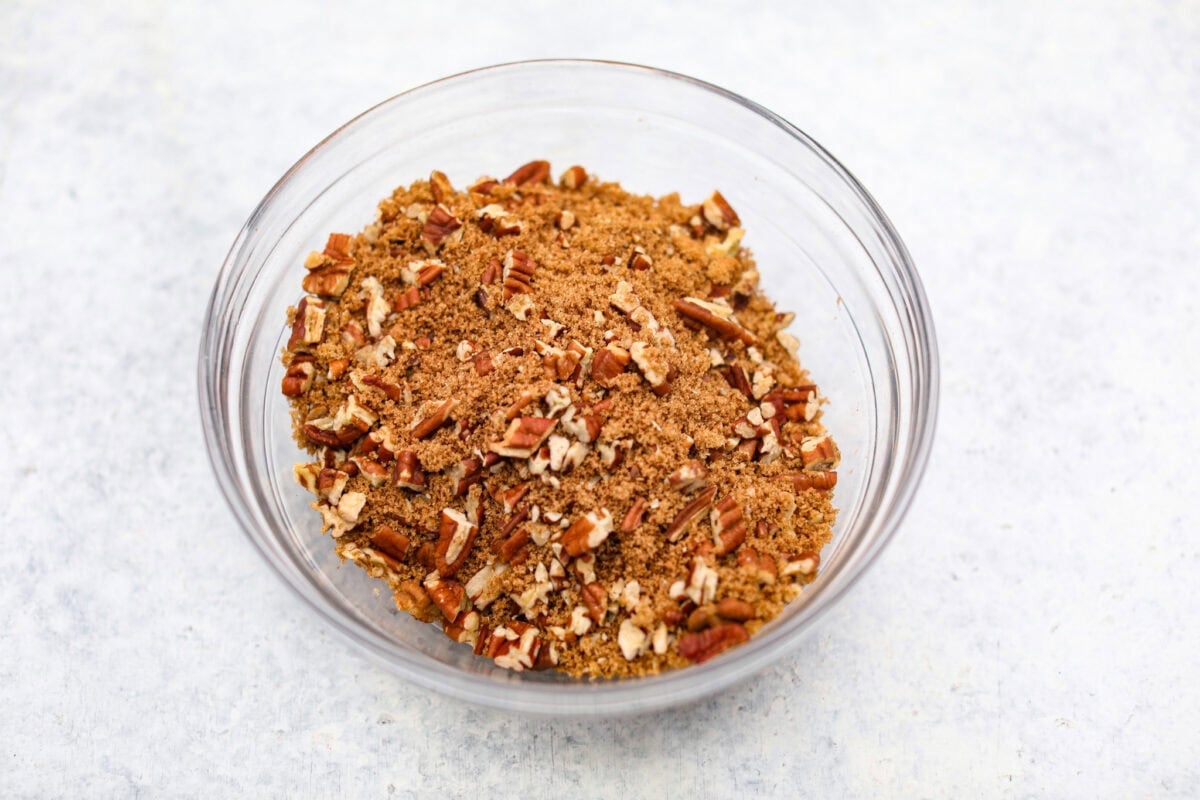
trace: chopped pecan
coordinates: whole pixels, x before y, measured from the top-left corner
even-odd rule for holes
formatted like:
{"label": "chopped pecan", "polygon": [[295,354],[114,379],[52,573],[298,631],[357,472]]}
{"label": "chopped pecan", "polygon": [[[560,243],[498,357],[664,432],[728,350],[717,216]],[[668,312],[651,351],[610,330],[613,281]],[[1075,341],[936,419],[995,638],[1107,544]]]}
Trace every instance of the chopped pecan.
{"label": "chopped pecan", "polygon": [[489,259],[481,276],[480,281],[481,285],[485,285],[493,283],[501,276],[501,264],[497,258]]}
{"label": "chopped pecan", "polygon": [[302,426],[302,431],[307,439],[313,443],[329,447],[342,447],[351,444],[367,432],[370,426],[360,421],[350,422],[335,429],[320,426],[322,421],[318,420]]}
{"label": "chopped pecan", "polygon": [[296,356],[290,363],[282,380],[282,393],[289,397],[298,397],[308,391],[311,386],[316,370],[312,358],[307,356]]}
{"label": "chopped pecan", "polygon": [[451,467],[449,476],[453,486],[455,496],[466,496],[470,487],[482,481],[482,464],[481,460],[472,456],[462,460],[457,464]]}
{"label": "chopped pecan", "polygon": [[526,554],[526,547],[531,538],[529,530],[524,527],[519,527],[505,539],[499,541],[496,547],[497,558],[501,563],[512,564],[519,564]]}
{"label": "chopped pecan", "polygon": [[641,245],[634,247],[632,252],[628,260],[628,267],[636,271],[643,271],[648,270],[653,266],[653,261]]}
{"label": "chopped pecan", "polygon": [[779,573],[782,578],[797,574],[808,576],[817,571],[820,563],[820,555],[814,551],[805,551],[798,554],[785,556],[781,559]]}
{"label": "chopped pecan", "polygon": [[426,579],[424,586],[430,597],[441,611],[446,620],[454,621],[467,606],[466,593],[463,585],[456,581],[438,577],[434,575],[431,579]]}
{"label": "chopped pecan", "polygon": [[630,353],[632,359],[655,394],[662,397],[671,391],[671,381],[676,370],[668,361],[666,356],[660,348],[639,341],[633,343]]}
{"label": "chopped pecan", "polygon": [[423,261],[415,272],[415,281],[417,287],[424,288],[430,285],[444,274],[447,269],[446,265],[439,260]]}
{"label": "chopped pecan", "polygon": [[302,288],[309,293],[326,297],[340,297],[345,291],[349,285],[353,262],[333,262],[318,267],[308,272],[302,280]]}
{"label": "chopped pecan", "polygon": [[702,203],[702,212],[705,220],[720,232],[740,224],[740,219],[736,213],[719,191],[715,191]]}
{"label": "chopped pecan", "polygon": [[509,250],[505,257],[503,275],[504,300],[507,301],[517,294],[528,293],[532,291],[531,280],[536,270],[536,265],[532,258],[522,251]]}
{"label": "chopped pecan", "polygon": [[468,187],[468,192],[488,196],[492,194],[494,188],[499,185],[499,181],[495,178],[490,176],[482,176]]}
{"label": "chopped pecan", "polygon": [[512,420],[501,441],[489,443],[489,450],[505,457],[516,458],[531,458],[557,424],[557,420],[543,417],[519,417]]}
{"label": "chopped pecan", "polygon": [[573,557],[580,556],[598,547],[607,539],[613,528],[613,521],[611,513],[605,508],[598,511],[592,511],[578,518],[562,535],[561,542],[567,553]]}
{"label": "chopped pecan", "polygon": [[705,662],[731,647],[748,641],[750,637],[743,625],[734,621],[712,627],[702,632],[686,634],[679,639],[677,648],[680,655],[698,664]]}
{"label": "chopped pecan", "polygon": [[427,479],[417,456],[413,451],[405,450],[396,455],[394,475],[397,486],[416,491],[423,491],[427,485]]}
{"label": "chopped pecan", "polygon": [[833,489],[837,482],[837,472],[830,470],[814,470],[780,476],[783,479],[790,481],[796,492],[811,489],[822,491],[827,491]]}
{"label": "chopped pecan", "polygon": [[303,297],[297,306],[290,336],[286,347],[293,351],[307,349],[306,345],[314,345],[322,342],[326,310],[324,301],[315,297]]}
{"label": "chopped pecan", "polygon": [[745,370],[740,364],[732,363],[719,369],[730,386],[740,392],[748,399],[753,399],[753,393],[751,385]]}
{"label": "chopped pecan", "polygon": [[430,212],[427,218],[422,231],[422,237],[429,252],[434,252],[450,237],[462,228],[462,223],[443,205],[439,202]]}
{"label": "chopped pecan", "polygon": [[550,174],[550,165],[548,161],[540,160],[535,160],[518,167],[514,172],[504,179],[504,183],[513,184],[519,187],[531,184],[548,182]]}
{"label": "chopped pecan", "polygon": [[777,568],[774,559],[767,555],[758,553],[754,548],[746,547],[739,551],[737,561],[739,566],[753,568],[759,582],[768,584],[776,582]]}
{"label": "chopped pecan", "polygon": [[451,413],[457,404],[457,399],[451,398],[441,403],[429,415],[414,421],[411,427],[412,435],[418,439],[425,439],[432,435],[450,420]]}
{"label": "chopped pecan", "polygon": [[582,599],[587,608],[588,616],[598,625],[602,624],[607,610],[607,592],[599,582],[592,582],[583,586],[581,593]]}
{"label": "chopped pecan", "polygon": [[366,343],[365,334],[360,324],[354,320],[350,320],[342,327],[342,339],[345,344],[354,347],[360,346]]}
{"label": "chopped pecan", "polygon": [[350,261],[352,258],[349,253],[349,247],[351,240],[351,235],[343,233],[330,233],[327,239],[326,245],[323,254],[329,258],[338,261]]}
{"label": "chopped pecan", "polygon": [[573,227],[576,223],[576,215],[570,210],[565,209],[560,211],[555,220],[555,226],[562,231],[566,231]]}
{"label": "chopped pecan", "polygon": [[744,541],[746,536],[746,525],[743,514],[743,509],[732,496],[725,496],[710,512],[713,534],[714,551],[718,556],[728,554]]}
{"label": "chopped pecan", "polygon": [[522,225],[519,219],[507,211],[502,205],[492,204],[482,208],[476,213],[480,230],[498,239],[505,236],[519,235],[522,230]]}
{"label": "chopped pecan", "polygon": [[716,614],[725,619],[736,622],[743,622],[756,618],[756,612],[751,604],[741,599],[726,597],[717,603],[715,608]]}
{"label": "chopped pecan", "polygon": [[587,171],[581,166],[577,165],[573,165],[566,170],[560,177],[560,184],[563,188],[570,189],[578,189],[585,185],[588,179]]}
{"label": "chopped pecan", "polygon": [[454,195],[455,191],[447,176],[442,172],[437,170],[433,170],[430,175],[429,182],[432,196],[435,203],[441,204]]}
{"label": "chopped pecan", "polygon": [[[530,489],[530,484],[527,482],[519,484],[501,492],[499,496],[499,501],[502,505],[506,514],[511,514]],[[526,509],[525,514],[529,513]]]}
{"label": "chopped pecan", "polygon": [[694,609],[687,617],[685,624],[686,629],[690,632],[697,632],[706,629],[720,621],[710,606],[702,606]]}
{"label": "chopped pecan", "polygon": [[438,609],[426,591],[418,582],[410,580],[402,583],[395,589],[394,595],[397,606],[419,620],[426,622],[433,621],[438,613]]}
{"label": "chopped pecan", "polygon": [[599,384],[607,388],[611,386],[615,378],[623,373],[630,360],[630,355],[628,351],[614,344],[609,344],[597,351],[593,359],[591,367],[591,376]]}
{"label": "chopped pecan", "polygon": [[629,509],[623,519],[620,528],[623,533],[633,533],[641,524],[645,515],[646,503],[644,498],[639,497],[634,502]]}
{"label": "chopped pecan", "polygon": [[457,510],[447,508],[442,510],[436,554],[437,572],[443,577],[452,577],[463,564],[469,555],[479,527]]}
{"label": "chopped pecan", "polygon": [[679,511],[667,528],[665,532],[668,541],[675,542],[682,537],[693,520],[705,512],[711,506],[717,491],[717,487],[711,486],[693,499]]}
{"label": "chopped pecan", "polygon": [[824,435],[816,437],[807,437],[802,440],[800,446],[800,456],[806,470],[819,470],[826,471],[833,470],[837,465],[839,458],[838,449],[830,436]]}
{"label": "chopped pecan", "polygon": [[732,341],[740,341],[747,345],[755,345],[758,341],[757,337],[752,333],[748,331],[730,317],[720,316],[710,308],[716,305],[690,297],[673,301],[673,306],[680,315],[713,331],[723,338]]}
{"label": "chopped pecan", "polygon": [[381,525],[370,534],[371,546],[399,561],[404,561],[407,556],[411,542],[410,538],[401,532],[387,525]]}
{"label": "chopped pecan", "polygon": [[672,488],[686,494],[692,494],[706,487],[709,472],[705,465],[699,460],[690,460],[676,470],[666,479]]}
{"label": "chopped pecan", "polygon": [[418,286],[411,286],[406,289],[395,294],[391,303],[396,311],[402,311],[415,306],[421,302],[422,298],[421,291]]}
{"label": "chopped pecan", "polygon": [[362,384],[380,389],[392,402],[400,402],[403,396],[403,391],[400,386],[390,383],[375,375],[368,374],[362,377]]}

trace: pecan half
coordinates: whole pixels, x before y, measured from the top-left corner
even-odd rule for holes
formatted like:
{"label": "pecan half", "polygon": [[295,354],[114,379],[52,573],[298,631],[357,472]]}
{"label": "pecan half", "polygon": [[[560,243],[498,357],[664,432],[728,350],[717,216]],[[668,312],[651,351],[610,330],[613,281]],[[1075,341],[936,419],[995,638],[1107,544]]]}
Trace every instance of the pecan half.
{"label": "pecan half", "polygon": [[680,510],[664,532],[669,542],[676,542],[682,537],[693,520],[705,512],[711,506],[718,488],[713,485],[696,497]]}
{"label": "pecan half", "polygon": [[677,648],[680,655],[698,664],[709,660],[729,648],[748,641],[750,637],[743,625],[734,621],[709,628],[701,632],[685,634],[679,639]]}
{"label": "pecan half", "polygon": [[696,323],[708,328],[723,338],[732,341],[740,341],[747,345],[754,345],[758,343],[757,337],[730,318],[720,316],[712,310],[697,303],[697,298],[685,298],[673,300],[673,307],[682,316]]}
{"label": "pecan half", "polygon": [[453,576],[468,558],[479,528],[457,510],[447,508],[442,510],[436,554],[436,570],[443,577]]}
{"label": "pecan half", "polygon": [[444,206],[439,202],[429,213],[422,231],[422,237],[429,252],[435,252],[450,237],[462,227],[462,223]]}
{"label": "pecan half", "polygon": [[504,183],[514,184],[518,187],[536,183],[547,183],[550,175],[550,165],[548,161],[540,160],[535,160],[518,167],[514,172],[504,179]]}
{"label": "pecan half", "polygon": [[557,420],[543,417],[519,417],[512,420],[501,441],[489,443],[489,450],[505,457],[514,458],[531,458],[557,424]]}
{"label": "pecan half", "polygon": [[567,553],[573,557],[578,557],[600,546],[607,538],[613,529],[613,521],[611,513],[605,508],[598,511],[591,511],[576,520],[562,535],[561,542]]}

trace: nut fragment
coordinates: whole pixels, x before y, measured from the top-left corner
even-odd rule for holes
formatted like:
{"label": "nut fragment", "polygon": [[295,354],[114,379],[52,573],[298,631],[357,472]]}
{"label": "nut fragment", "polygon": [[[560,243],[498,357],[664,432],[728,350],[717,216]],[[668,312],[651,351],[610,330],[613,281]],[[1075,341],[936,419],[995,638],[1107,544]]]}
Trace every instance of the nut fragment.
{"label": "nut fragment", "polygon": [[303,297],[297,306],[289,340],[287,344],[288,349],[294,351],[310,349],[305,346],[319,344],[323,337],[326,309],[324,301],[315,297]]}
{"label": "nut fragment", "polygon": [[[758,341],[757,337],[752,333],[744,328],[730,317],[719,316],[710,308],[697,302],[697,298],[689,298],[673,300],[673,306],[680,315],[692,321],[708,328],[723,338],[732,341],[740,341],[748,345],[755,345]],[[709,306],[714,304],[705,304]]]}
{"label": "nut fragment", "polygon": [[[502,205],[492,204],[484,207],[476,213],[481,230],[497,239],[506,236],[511,236],[520,234],[522,230],[522,225],[519,219],[507,211]],[[487,283],[491,281],[483,281]]]}
{"label": "nut fragment", "polygon": [[710,507],[717,492],[717,487],[711,486],[693,499],[680,510],[664,532],[668,540],[672,542],[678,541],[683,536],[691,522],[706,511]]}
{"label": "nut fragment", "polygon": [[532,258],[522,251],[509,250],[505,256],[503,268],[503,278],[504,300],[507,301],[517,294],[532,292],[531,281],[536,269],[536,265]]}
{"label": "nut fragment", "polygon": [[573,165],[566,170],[560,178],[560,183],[563,188],[574,190],[584,186],[587,181],[588,177],[586,170],[581,166],[577,165]]}
{"label": "nut fragment", "polygon": [[519,417],[511,421],[501,441],[489,443],[489,449],[498,455],[510,458],[531,458],[557,424],[557,420],[543,417]]}
{"label": "nut fragment", "polygon": [[648,270],[653,266],[653,261],[644,248],[639,245],[634,247],[631,255],[628,261],[629,268],[638,271],[643,271]]}
{"label": "nut fragment", "polygon": [[433,621],[440,612],[426,591],[420,584],[415,581],[409,580],[402,583],[395,589],[394,596],[397,606],[419,620],[426,622]]}
{"label": "nut fragment", "polygon": [[288,367],[282,380],[282,393],[289,397],[299,397],[309,390],[316,372],[315,367],[310,357],[299,356],[292,360]]}
{"label": "nut fragment", "polygon": [[666,480],[672,488],[685,494],[691,494],[705,488],[709,471],[700,460],[690,460],[677,469]]}
{"label": "nut fragment", "polygon": [[838,450],[832,438],[827,435],[815,437],[809,437],[802,439],[800,447],[800,456],[806,470],[817,470],[828,471],[836,468],[839,458]]}
{"label": "nut fragment", "polygon": [[518,167],[514,172],[504,179],[504,183],[514,184],[519,187],[537,183],[544,183],[549,180],[550,170],[550,165],[548,161],[540,160],[535,160]]}
{"label": "nut fragment", "polygon": [[630,356],[655,394],[661,396],[665,395],[670,392],[671,386],[670,382],[672,374],[674,368],[668,361],[664,352],[660,348],[640,342],[634,342],[630,350]]}
{"label": "nut fragment", "polygon": [[610,387],[617,376],[623,373],[631,358],[630,353],[617,345],[609,344],[595,352],[591,368],[591,376],[600,386]]}
{"label": "nut fragment", "polygon": [[461,611],[466,608],[466,593],[464,587],[457,581],[439,578],[437,573],[433,573],[424,582],[424,587],[433,601],[442,613],[446,620],[451,621],[456,619]]}
{"label": "nut fragment", "polygon": [[727,597],[717,603],[715,610],[719,616],[730,621],[743,622],[755,618],[756,612],[751,604],[741,599]]}
{"label": "nut fragment", "polygon": [[435,203],[441,204],[454,195],[455,191],[447,176],[442,172],[437,170],[433,170],[430,175],[429,181],[430,185],[430,189]]}
{"label": "nut fragment", "polygon": [[411,432],[416,439],[425,439],[432,435],[451,419],[450,414],[457,404],[457,400],[452,398],[442,402],[430,413],[426,416],[415,420],[411,427]]}
{"label": "nut fragment", "polygon": [[437,572],[444,577],[453,576],[467,559],[479,528],[456,509],[442,509],[436,553]]}
{"label": "nut fragment", "polygon": [[631,661],[640,656],[646,649],[648,637],[644,631],[627,618],[620,625],[617,638],[619,647],[625,659]]}
{"label": "nut fragment", "polygon": [[702,212],[705,220],[720,232],[740,224],[740,218],[719,191],[715,191],[702,203]]}
{"label": "nut fragment", "polygon": [[698,664],[706,662],[727,649],[749,640],[749,635],[742,624],[731,622],[709,628],[699,633],[690,633],[683,636],[678,641],[677,648],[680,655]]}
{"label": "nut fragment", "polygon": [[567,553],[573,557],[580,556],[596,548],[605,541],[613,529],[613,521],[611,513],[605,508],[598,511],[591,511],[577,519],[563,534],[561,542]]}
{"label": "nut fragment", "polygon": [[621,523],[621,531],[624,533],[633,533],[641,524],[645,515],[646,503],[645,499],[638,497],[627,512]]}
{"label": "nut fragment", "polygon": [[829,470],[815,470],[781,476],[781,478],[789,481],[797,492],[809,489],[821,491],[827,491],[833,489],[837,482],[837,472]]}
{"label": "nut fragment", "polygon": [[[422,232],[422,238],[428,251],[432,253],[437,251],[445,241],[455,235],[462,227],[461,221],[439,202],[430,212],[425,222]],[[461,239],[461,233],[457,233],[457,237]]]}
{"label": "nut fragment", "polygon": [[408,536],[388,525],[381,525],[371,533],[370,538],[373,547],[399,561],[404,561],[407,556],[411,542]]}

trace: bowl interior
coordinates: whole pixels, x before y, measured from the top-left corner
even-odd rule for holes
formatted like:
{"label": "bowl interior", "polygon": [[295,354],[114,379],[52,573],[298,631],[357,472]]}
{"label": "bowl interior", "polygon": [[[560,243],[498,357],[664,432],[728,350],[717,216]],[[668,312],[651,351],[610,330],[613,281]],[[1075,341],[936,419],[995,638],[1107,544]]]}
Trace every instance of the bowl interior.
{"label": "bowl interior", "polygon": [[[908,399],[896,355],[905,356],[903,313],[896,306],[888,258],[903,258],[883,241],[872,207],[823,152],[753,106],[703,84],[647,69],[573,62],[523,64],[469,73],[394,98],[344,127],[295,166],[258,209],[233,251],[213,303],[228,305],[218,396],[228,403],[228,461],[244,526],[285,579],[351,638],[419,682],[474,699],[532,710],[586,711],[612,709],[615,703],[661,705],[724,685],[776,656],[861,569],[895,524],[884,519],[898,490],[894,448],[911,438]],[[703,666],[649,679],[583,683],[551,673],[514,673],[498,668],[395,609],[385,585],[350,565],[341,565],[290,469],[302,456],[291,436],[287,404],[279,391],[286,310],[299,299],[304,257],[332,231],[356,232],[375,218],[376,203],[394,188],[441,168],[458,187],[484,174],[500,175],[533,158],[549,158],[556,174],[573,163],[636,192],[659,195],[677,190],[686,202],[697,202],[718,187],[740,214],[766,290],[781,309],[797,312],[791,331],[801,342],[800,359],[829,399],[825,420],[844,454],[834,499],[840,510],[833,543],[822,553],[822,573],[790,608],[749,644]]]}

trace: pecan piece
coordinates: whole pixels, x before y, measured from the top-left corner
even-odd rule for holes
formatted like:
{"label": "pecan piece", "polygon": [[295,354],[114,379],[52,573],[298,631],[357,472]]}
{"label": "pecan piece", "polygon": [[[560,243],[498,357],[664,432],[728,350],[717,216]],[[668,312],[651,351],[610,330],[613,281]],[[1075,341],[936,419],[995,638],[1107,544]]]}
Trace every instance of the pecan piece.
{"label": "pecan piece", "polygon": [[717,503],[710,513],[715,551],[718,556],[728,554],[744,541],[746,536],[746,525],[743,514],[743,509],[732,496],[727,496]]}
{"label": "pecan piece", "polygon": [[504,179],[504,183],[513,184],[519,187],[535,183],[545,183],[549,180],[550,172],[550,165],[548,161],[540,160],[535,160],[518,167],[514,172]]}
{"label": "pecan piece", "polygon": [[427,479],[417,455],[413,451],[405,450],[396,455],[394,474],[396,485],[400,487],[416,491],[423,491],[427,485]]}
{"label": "pecan piece", "polygon": [[502,563],[516,565],[522,562],[526,554],[526,547],[532,537],[526,527],[520,527],[506,538],[497,543],[496,550],[498,560]]}
{"label": "pecan piece", "polygon": [[646,506],[646,502],[644,498],[639,497],[634,502],[623,519],[620,528],[623,533],[632,533],[640,526],[644,518]]}
{"label": "pecan piece", "polygon": [[705,465],[699,460],[691,460],[675,470],[666,480],[672,488],[685,494],[692,494],[706,487],[709,472]]}
{"label": "pecan piece", "polygon": [[484,232],[498,239],[505,236],[518,235],[522,230],[522,225],[519,219],[507,211],[504,207],[497,204],[490,204],[476,212],[480,229]]}
{"label": "pecan piece", "polygon": [[315,297],[303,297],[297,306],[290,336],[286,348],[293,351],[307,349],[304,345],[315,345],[321,342],[323,335],[326,310],[324,301]]}
{"label": "pecan piece", "polygon": [[641,245],[634,247],[631,255],[628,260],[628,267],[633,270],[638,271],[650,270],[654,262]]}
{"label": "pecan piece", "polygon": [[422,235],[426,248],[430,253],[434,252],[449,238],[462,228],[462,223],[444,206],[439,202],[430,212],[423,227]]}
{"label": "pecan piece", "polygon": [[424,587],[432,600],[441,611],[446,620],[451,621],[457,619],[459,615],[467,606],[465,589],[459,582],[447,579],[440,579],[435,575],[430,579],[426,579]]}
{"label": "pecan piece", "polygon": [[585,185],[588,179],[587,171],[581,166],[577,165],[573,165],[566,170],[560,177],[560,184],[563,188],[570,189],[578,189]]}
{"label": "pecan piece", "polygon": [[433,170],[429,178],[431,194],[435,203],[441,204],[454,195],[455,191],[447,176],[442,172],[437,170]]}
{"label": "pecan piece", "polygon": [[402,583],[394,590],[394,597],[398,608],[409,613],[415,618],[424,622],[432,622],[438,613],[438,609],[431,599],[426,591],[418,582],[410,580]]}
{"label": "pecan piece", "polygon": [[598,547],[606,540],[613,529],[613,519],[611,513],[605,508],[598,511],[591,511],[576,520],[562,535],[561,542],[567,553],[573,557],[578,557]]}
{"label": "pecan piece", "polygon": [[630,353],[632,359],[655,394],[662,397],[671,391],[671,382],[676,371],[674,366],[670,364],[662,350],[654,346],[639,341],[633,343]]}
{"label": "pecan piece", "polygon": [[305,356],[296,356],[287,367],[281,386],[282,392],[286,397],[298,397],[308,391],[311,386],[316,371],[312,358]]}
{"label": "pecan piece", "polygon": [[631,358],[629,352],[614,344],[609,344],[597,351],[593,359],[591,367],[591,376],[597,383],[606,388],[610,387],[617,376],[623,373]]}
{"label": "pecan piece", "polygon": [[513,458],[531,458],[557,424],[557,420],[543,417],[519,417],[512,420],[501,441],[489,443],[489,450],[501,456]]}
{"label": "pecan piece", "polygon": [[711,505],[718,489],[713,485],[697,496],[679,511],[665,531],[665,535],[670,542],[676,542],[682,537],[688,527],[694,519],[705,512]]}
{"label": "pecan piece", "polygon": [[724,367],[720,370],[729,385],[741,393],[748,399],[753,399],[753,393],[751,385],[745,369],[739,364],[733,363]]}
{"label": "pecan piece", "polygon": [[326,297],[340,297],[349,286],[352,262],[336,262],[320,266],[308,272],[302,280],[302,288],[309,293]]}
{"label": "pecan piece", "polygon": [[451,467],[449,476],[454,488],[454,496],[465,496],[468,492],[470,487],[482,481],[482,463],[480,459],[473,457],[469,457]]}
{"label": "pecan piece", "polygon": [[716,614],[725,619],[736,622],[743,622],[756,618],[756,612],[751,604],[741,599],[728,597],[719,601],[715,608]]}
{"label": "pecan piece", "polygon": [[517,294],[528,293],[532,291],[531,280],[536,270],[536,265],[532,258],[522,251],[509,250],[505,257],[503,275],[503,297],[506,302]]}
{"label": "pecan piece", "polygon": [[839,452],[834,442],[830,436],[825,435],[817,437],[805,437],[800,444],[800,456],[806,470],[817,470],[828,471],[836,468],[839,458]]}
{"label": "pecan piece", "polygon": [[711,330],[723,338],[732,341],[740,341],[747,345],[754,345],[758,343],[757,337],[752,333],[744,328],[730,317],[721,316],[713,311],[715,304],[689,297],[673,300],[673,306],[680,315]]}
{"label": "pecan piece", "polygon": [[813,470],[781,476],[781,478],[790,481],[797,492],[809,489],[821,491],[827,491],[833,489],[837,482],[837,472],[830,470]]}
{"label": "pecan piece", "polygon": [[447,508],[442,510],[436,554],[436,570],[443,577],[451,577],[459,570],[469,555],[478,531],[478,526],[457,510]]}
{"label": "pecan piece", "polygon": [[680,655],[698,664],[705,662],[731,647],[748,641],[750,637],[743,625],[734,621],[709,628],[701,632],[686,634],[679,639],[677,648]]}
{"label": "pecan piece", "polygon": [[443,402],[427,416],[417,420],[412,424],[411,429],[413,436],[418,439],[425,439],[432,435],[450,420],[450,414],[458,402],[452,398]]}
{"label": "pecan piece", "polygon": [[362,377],[362,384],[380,389],[392,402],[400,402],[403,396],[403,392],[400,386],[385,381],[378,376],[369,374]]}
{"label": "pecan piece", "polygon": [[705,220],[720,232],[740,224],[740,219],[736,213],[719,191],[715,191],[702,203],[702,212]]}
{"label": "pecan piece", "polygon": [[388,525],[381,525],[370,535],[371,547],[399,561],[404,561],[407,556],[411,541],[409,537]]}
{"label": "pecan piece", "polygon": [[322,427],[314,423],[305,424],[302,428],[305,437],[313,443],[328,447],[344,447],[351,444],[367,432],[369,426],[361,422],[353,422],[335,429]]}
{"label": "pecan piece", "polygon": [[607,610],[607,592],[599,582],[592,582],[583,586],[581,593],[583,601],[587,608],[587,613],[597,625],[602,624]]}

